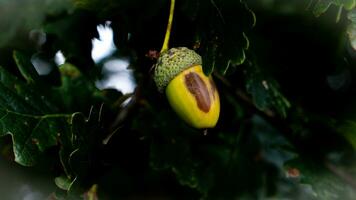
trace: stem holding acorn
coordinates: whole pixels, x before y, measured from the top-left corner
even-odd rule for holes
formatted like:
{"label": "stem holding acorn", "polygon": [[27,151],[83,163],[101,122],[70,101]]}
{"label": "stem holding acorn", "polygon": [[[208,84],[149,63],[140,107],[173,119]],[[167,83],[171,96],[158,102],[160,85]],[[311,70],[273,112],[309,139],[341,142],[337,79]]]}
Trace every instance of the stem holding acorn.
{"label": "stem holding acorn", "polygon": [[164,51],[168,50],[169,46],[169,42],[170,36],[173,20],[175,4],[175,0],[171,0],[170,7],[169,17],[168,20],[167,27],[165,35],[164,42],[161,49],[160,53],[164,52]]}

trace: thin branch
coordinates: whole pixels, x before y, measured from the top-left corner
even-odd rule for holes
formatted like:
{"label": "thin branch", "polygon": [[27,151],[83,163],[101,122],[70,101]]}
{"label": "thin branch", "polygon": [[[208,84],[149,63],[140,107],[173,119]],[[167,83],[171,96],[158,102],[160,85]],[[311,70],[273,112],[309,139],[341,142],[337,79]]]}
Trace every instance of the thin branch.
{"label": "thin branch", "polygon": [[224,25],[225,23],[225,21],[222,14],[220,10],[217,6],[214,0],[211,0],[212,5],[215,7],[219,15],[219,16],[221,19],[223,23]]}
{"label": "thin branch", "polygon": [[166,31],[163,45],[160,52],[166,51],[169,47],[169,42],[172,25],[174,12],[175,2],[175,0],[171,0],[170,9],[170,11],[168,21],[167,27]]}

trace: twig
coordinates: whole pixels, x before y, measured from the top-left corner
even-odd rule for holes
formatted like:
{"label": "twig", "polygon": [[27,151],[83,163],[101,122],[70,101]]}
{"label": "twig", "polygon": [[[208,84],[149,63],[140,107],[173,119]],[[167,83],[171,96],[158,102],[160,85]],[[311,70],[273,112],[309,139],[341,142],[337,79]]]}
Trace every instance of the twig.
{"label": "twig", "polygon": [[171,30],[173,19],[175,3],[175,0],[171,0],[170,9],[170,11],[168,21],[167,27],[166,31],[163,45],[160,52],[166,51],[169,47],[169,42]]}

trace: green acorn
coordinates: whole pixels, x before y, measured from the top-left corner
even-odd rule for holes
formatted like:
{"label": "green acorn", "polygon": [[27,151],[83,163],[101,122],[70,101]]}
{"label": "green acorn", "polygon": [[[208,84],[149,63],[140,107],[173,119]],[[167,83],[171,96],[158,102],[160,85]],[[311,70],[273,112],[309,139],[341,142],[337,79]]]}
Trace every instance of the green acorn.
{"label": "green acorn", "polygon": [[184,47],[180,47],[178,48],[172,48],[166,51],[162,52],[158,60],[155,68],[154,79],[158,89],[161,92],[165,91],[168,100],[171,106],[182,119],[193,127],[198,128],[210,128],[215,126],[219,118],[220,104],[219,95],[213,80],[211,76],[207,76],[203,73],[201,56],[194,51]]}
{"label": "green acorn", "polygon": [[184,47],[174,48],[168,49],[168,46],[173,18],[175,4],[175,0],[171,0],[170,12],[168,20],[168,23],[163,45],[155,67],[154,80],[160,93],[164,91],[171,106],[180,117],[187,123],[196,128],[210,128],[215,126],[218,120],[220,111],[220,101],[218,92],[211,76],[207,76],[203,73],[201,56],[194,51]]}

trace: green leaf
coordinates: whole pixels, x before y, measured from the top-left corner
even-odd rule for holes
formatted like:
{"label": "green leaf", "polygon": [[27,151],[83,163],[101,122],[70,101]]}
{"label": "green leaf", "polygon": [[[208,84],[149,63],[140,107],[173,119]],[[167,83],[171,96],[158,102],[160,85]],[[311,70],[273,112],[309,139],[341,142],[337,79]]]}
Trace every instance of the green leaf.
{"label": "green leaf", "polygon": [[[159,170],[168,171],[174,174],[178,182],[182,185],[198,191],[204,196],[207,194],[213,183],[215,165],[219,165],[219,162],[214,163],[212,162],[218,155],[222,148],[224,153],[224,147],[217,148],[213,144],[211,148],[208,145],[200,144],[193,142],[197,139],[203,139],[201,135],[202,133],[187,126],[181,122],[177,123],[177,119],[174,113],[168,112],[165,110],[160,111],[156,110],[154,116],[149,117],[150,120],[146,120],[145,122],[146,131],[149,130],[146,134],[155,132],[152,136],[152,141],[150,144],[150,166],[155,170]],[[206,159],[195,154],[195,153],[209,155]],[[174,126],[175,124],[175,128],[168,132],[166,128]],[[200,148],[202,152],[196,152],[194,151]],[[142,122],[140,122],[138,117],[138,122],[142,127]],[[161,120],[162,118],[166,119],[165,121]]]}
{"label": "green leaf", "polygon": [[350,44],[351,42],[351,46],[356,52],[356,9],[352,9],[348,14],[347,16],[350,21],[350,24],[348,25],[347,32],[348,37]]}
{"label": "green leaf", "polygon": [[[69,157],[76,145],[76,139],[79,134],[77,130],[83,129],[85,125],[85,119],[82,114],[78,113],[63,114],[58,112],[60,106],[64,104],[61,100],[58,100],[58,96],[63,96],[70,98],[67,88],[72,84],[81,87],[85,84],[89,85],[90,82],[82,78],[78,70],[73,66],[67,67],[62,74],[63,79],[67,79],[61,87],[53,90],[51,87],[46,87],[35,82],[36,77],[33,67],[29,62],[29,58],[16,51],[14,57],[20,69],[21,73],[29,83],[26,83],[8,72],[0,66],[0,136],[11,135],[13,143],[13,150],[15,157],[15,161],[22,165],[29,166],[35,165],[38,160],[40,160],[43,152],[50,147],[55,146],[60,146],[59,157],[65,173],[70,178],[72,173],[69,164]],[[87,103],[91,103],[92,96],[86,95]],[[58,103],[56,106],[50,100],[57,99]],[[74,107],[71,102],[66,106]]]}
{"label": "green leaf", "polygon": [[294,152],[292,144],[284,137],[283,137],[279,131],[278,131],[266,121],[262,118],[258,116],[254,116],[251,120],[253,123],[253,127],[251,131],[255,136],[260,144],[262,152],[262,157],[267,161],[273,164],[278,168],[282,169],[285,163],[290,160],[294,159],[298,156]]}
{"label": "green leaf", "polygon": [[27,115],[15,111],[11,111],[6,108],[4,109],[0,109],[1,117],[0,123],[1,137],[8,134],[12,136],[13,144],[13,149],[15,156],[15,161],[22,165],[29,166],[34,165],[43,151],[49,147],[57,145],[59,143],[67,143],[71,144],[72,135],[69,129],[70,125],[69,120],[73,117],[70,115],[44,115],[40,116],[36,115]]}
{"label": "green leaf", "polygon": [[13,53],[13,57],[20,71],[22,76],[25,78],[28,83],[33,83],[39,80],[39,76],[37,72],[34,67],[30,61],[30,58],[27,57],[23,54],[17,51],[14,51]]}
{"label": "green leaf", "polygon": [[[346,199],[353,199],[356,194],[356,192],[353,188],[337,175],[336,171],[340,172],[340,171],[344,169],[340,169],[332,164],[332,171],[330,168],[326,168],[322,166],[318,163],[311,161],[303,161],[299,159],[293,161],[288,164],[291,167],[297,168],[300,172],[300,185],[303,186],[307,185],[311,186],[311,191],[309,191],[309,195],[315,199],[330,200],[341,199],[339,200]],[[330,165],[329,163],[325,165]],[[348,177],[351,179],[353,177]]]}
{"label": "green leaf", "polygon": [[[62,86],[55,88],[46,86],[35,80],[34,75],[31,71],[32,67],[29,58],[16,51],[14,57],[27,83],[24,82],[0,67],[0,136],[11,135],[13,146],[13,150],[16,162],[25,166],[33,166],[40,160],[44,159],[43,154],[48,148],[55,146],[59,146],[59,160],[62,165],[65,176],[56,178],[55,183],[62,189],[69,191],[72,196],[72,191],[81,191],[82,188],[77,180],[79,176],[78,168],[81,167],[79,171],[85,174],[88,165],[85,161],[83,169],[83,164],[73,163],[71,160],[76,152],[80,151],[80,159],[86,158],[89,151],[89,146],[93,147],[93,141],[100,142],[97,135],[89,133],[103,130],[98,130],[102,112],[102,106],[100,106],[99,112],[90,113],[95,119],[89,124],[83,114],[72,110],[81,110],[89,112],[94,112],[89,108],[103,101],[102,94],[98,91],[93,82],[84,77],[76,67],[70,64],[65,64],[60,67]],[[65,107],[69,114],[58,112]],[[82,102],[82,98],[86,99],[85,103]],[[53,99],[56,104],[54,107]]]}
{"label": "green leaf", "polygon": [[63,190],[68,190],[70,188],[71,182],[68,178],[69,177],[64,176],[60,176],[58,177],[57,177],[54,179],[55,183],[57,186],[58,187]]}
{"label": "green leaf", "polygon": [[84,193],[84,199],[87,200],[98,200],[98,194],[97,189],[98,191],[98,185],[96,184],[94,184],[89,190]]}
{"label": "green leaf", "polygon": [[279,85],[276,80],[273,79],[256,64],[249,63],[246,72],[246,86],[247,92],[251,94],[255,105],[261,110],[272,109],[276,110],[282,117],[287,117],[287,111],[291,106],[289,102],[281,92],[280,93]]}
{"label": "green leaf", "polygon": [[[9,107],[10,105],[13,109],[17,109],[27,114],[34,114],[53,113],[58,111],[58,108],[51,101],[47,99],[46,95],[47,93],[46,88],[38,88],[33,85],[29,86],[18,78],[6,71],[4,68],[0,67],[0,80],[2,88],[7,91],[7,98],[12,98],[9,99],[3,98],[4,106]],[[17,104],[10,99],[15,99],[14,101],[22,102],[23,103]],[[6,95],[5,93],[2,95]],[[38,91],[41,90],[41,92]]]}
{"label": "green leaf", "polygon": [[[54,88],[53,94],[55,95],[55,100],[58,105],[62,105],[64,110],[70,112],[74,111],[76,112],[89,113],[90,107],[97,104],[101,104],[104,100],[103,94],[101,93],[92,81],[91,81],[85,76],[73,65],[69,63],[65,63],[59,67],[61,75],[61,86],[57,88]],[[87,101],[83,101],[84,98]]]}
{"label": "green leaf", "polygon": [[316,3],[314,7],[313,8],[313,13],[317,16],[319,16],[327,11],[331,5],[339,6],[341,8],[345,8],[346,10],[350,10],[354,8],[356,5],[356,1],[354,0],[316,0]]}
{"label": "green leaf", "polygon": [[342,121],[337,123],[336,128],[337,132],[341,134],[352,146],[356,151],[356,122],[349,120],[346,121]]}
{"label": "green leaf", "polygon": [[[213,136],[209,139],[204,139],[204,136],[188,137],[182,129],[171,131],[165,135],[155,135],[152,139],[150,151],[150,163],[154,170],[167,170],[173,172],[180,184],[187,186],[200,192],[203,197],[209,197],[215,199],[224,197],[228,199],[238,197],[244,192],[245,184],[260,184],[261,174],[268,173],[259,167],[262,163],[266,162],[273,166],[276,170],[282,170],[285,162],[295,158],[296,154],[292,150],[292,146],[280,133],[264,120],[260,117],[254,116],[249,123],[253,126],[250,130],[242,128],[238,133],[218,132],[215,137]],[[240,126],[245,127],[246,123]],[[238,180],[245,180],[243,183]]]}
{"label": "green leaf", "polygon": [[[291,143],[277,130],[261,117],[256,115],[249,119],[248,123],[242,124],[238,133],[219,133],[219,138],[223,138],[229,144],[230,148],[225,154],[228,158],[226,164],[223,164],[221,168],[215,169],[214,174],[218,175],[214,181],[216,183],[209,194],[212,199],[246,199],[255,199],[253,195],[257,195],[262,199],[277,195],[275,190],[278,186],[279,181],[286,183],[284,179],[279,175],[283,173],[283,168],[286,162],[296,158],[297,155]],[[224,160],[217,159],[216,162],[220,162]],[[224,170],[219,174],[218,170]],[[222,146],[227,147],[226,143]]]}
{"label": "green leaf", "polygon": [[[191,152],[191,148],[187,145],[187,142],[190,142],[188,138],[175,137],[170,140],[165,142],[165,144],[158,142],[160,143],[154,141],[151,145],[151,149],[150,153],[151,163],[150,163],[152,168],[158,170],[172,170],[174,174],[176,174],[178,180],[182,185],[186,185],[192,188],[197,188],[199,191],[200,189],[199,179],[197,177],[199,172],[202,172],[196,169],[199,165],[199,161],[193,160]],[[159,138],[165,140],[169,140],[169,138]]]}
{"label": "green leaf", "polygon": [[255,15],[247,6],[243,1],[234,1],[230,0],[226,1],[216,0],[210,1],[202,1],[201,4],[191,4],[197,7],[197,14],[196,19],[197,27],[196,38],[199,45],[198,52],[202,55],[203,61],[203,68],[205,73],[208,74],[212,73],[214,69],[224,74],[227,72],[230,66],[234,66],[241,65],[246,60],[245,52],[249,47],[249,41],[245,33],[255,25]]}
{"label": "green leaf", "polygon": [[[356,123],[354,120],[350,119],[339,119],[327,117],[322,117],[318,116],[317,120],[320,121],[322,120],[322,123],[326,125],[328,129],[332,130],[344,138],[347,143],[350,144],[353,149],[356,150]],[[313,122],[316,123],[318,122]]]}
{"label": "green leaf", "polygon": [[75,115],[69,114],[51,114],[56,110],[54,106],[51,110],[50,104],[44,96],[32,90],[16,78],[7,72],[2,68],[0,68],[0,74],[1,78],[0,87],[0,124],[1,136],[8,135],[8,134],[12,136],[13,144],[13,149],[15,156],[15,161],[22,165],[29,166],[34,165],[38,159],[40,155],[46,148],[62,143],[70,144],[72,139],[72,134],[70,130],[71,120]]}

